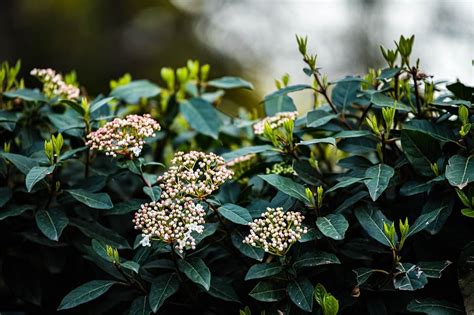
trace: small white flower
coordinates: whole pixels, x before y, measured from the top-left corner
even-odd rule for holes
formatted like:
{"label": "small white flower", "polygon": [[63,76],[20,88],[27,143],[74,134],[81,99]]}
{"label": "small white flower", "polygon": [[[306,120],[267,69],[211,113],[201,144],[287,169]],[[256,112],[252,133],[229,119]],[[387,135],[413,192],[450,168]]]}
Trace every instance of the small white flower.
{"label": "small white flower", "polygon": [[140,147],[135,147],[131,149],[132,153],[137,157],[139,156],[142,150]]}
{"label": "small white flower", "polygon": [[150,237],[149,235],[142,234],[142,239],[140,241],[140,245],[144,247],[148,246],[149,247],[151,246]]}

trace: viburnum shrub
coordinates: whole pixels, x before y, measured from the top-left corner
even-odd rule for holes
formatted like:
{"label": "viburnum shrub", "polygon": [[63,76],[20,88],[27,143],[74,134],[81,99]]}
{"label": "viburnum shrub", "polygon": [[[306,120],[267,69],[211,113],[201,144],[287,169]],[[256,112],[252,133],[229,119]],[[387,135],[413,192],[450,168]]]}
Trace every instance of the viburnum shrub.
{"label": "viburnum shrub", "polygon": [[[296,37],[308,83],[291,84],[288,74],[276,81],[277,90],[263,98],[264,118],[254,116],[260,111],[247,108],[234,118],[218,110],[227,89],[253,89],[250,83],[234,76],[211,79],[210,67],[193,60],[179,69],[163,68],[161,85],[145,80],[133,80],[129,74],[110,82],[111,91],[91,99],[73,72],[64,76],[50,69],[33,69],[30,74],[39,79],[39,89],[26,88],[19,76],[20,65],[2,64],[0,74],[0,133],[3,149],[0,154],[0,214],[1,252],[0,311],[22,311],[27,313],[124,314],[306,314],[400,314],[404,313],[459,314],[473,312],[474,194],[473,88],[458,82],[447,84],[424,72],[422,62],[411,57],[415,37],[401,37],[392,49],[380,48],[388,67],[369,70],[365,76],[350,76],[331,82],[320,71],[316,56],[307,51],[307,38]],[[312,99],[298,108],[289,94],[304,90],[312,92]]]}

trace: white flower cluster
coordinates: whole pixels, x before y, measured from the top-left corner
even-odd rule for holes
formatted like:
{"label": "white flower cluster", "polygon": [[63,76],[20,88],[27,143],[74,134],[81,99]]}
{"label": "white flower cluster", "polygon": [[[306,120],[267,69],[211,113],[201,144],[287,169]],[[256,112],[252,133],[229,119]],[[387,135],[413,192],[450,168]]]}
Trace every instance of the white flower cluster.
{"label": "white flower cluster", "polygon": [[143,116],[135,115],[128,115],[125,119],[117,118],[95,131],[87,135],[88,140],[86,144],[91,147],[91,149],[105,152],[105,154],[111,156],[124,155],[130,157],[134,156],[139,156],[145,142],[145,138],[155,136],[155,131],[160,130],[160,125],[148,114],[144,114]]}
{"label": "white flower cluster", "polygon": [[43,84],[43,92],[48,96],[59,96],[70,100],[79,98],[80,93],[79,88],[73,85],[66,83],[63,79],[62,75],[49,68],[45,69],[36,69],[31,70],[30,74],[38,78]]}
{"label": "white flower cluster", "polygon": [[201,199],[209,195],[216,190],[227,180],[233,177],[233,171],[227,167],[223,158],[213,153],[207,153],[196,151],[191,151],[187,153],[181,152],[177,152],[171,162],[172,166],[163,175],[158,178],[162,192],[162,198],[179,198],[183,196],[189,196]]}
{"label": "white flower cluster", "polygon": [[291,120],[295,120],[298,116],[298,111],[293,111],[295,112],[280,112],[273,116],[266,117],[260,121],[258,122],[253,126],[254,132],[257,135],[263,135],[264,133],[265,124],[268,123],[271,129],[274,130],[282,126],[287,121]]}
{"label": "white flower cluster", "polygon": [[194,237],[190,234],[194,231],[200,234],[203,232],[205,220],[204,219],[206,212],[201,204],[197,204],[189,197],[179,199],[166,199],[141,205],[141,207],[135,214],[133,221],[136,229],[142,230],[142,246],[151,246],[150,239],[157,238],[166,243],[171,244],[175,243],[175,247],[181,252],[188,247],[195,249],[196,245]]}
{"label": "white flower cluster", "polygon": [[243,243],[256,247],[262,248],[267,252],[279,256],[284,256],[290,248],[292,244],[299,240],[303,234],[307,233],[307,228],[302,226],[302,222],[304,218],[301,213],[291,211],[283,212],[283,208],[267,208],[266,212],[262,214],[262,218],[254,220],[250,225],[250,233],[243,241]]}

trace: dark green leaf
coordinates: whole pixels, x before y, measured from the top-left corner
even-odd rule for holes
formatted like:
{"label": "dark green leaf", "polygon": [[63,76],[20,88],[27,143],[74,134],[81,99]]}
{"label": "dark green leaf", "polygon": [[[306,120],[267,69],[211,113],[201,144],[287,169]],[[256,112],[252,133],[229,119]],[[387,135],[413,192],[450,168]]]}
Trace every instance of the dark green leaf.
{"label": "dark green leaf", "polygon": [[299,278],[298,280],[294,280],[289,283],[287,289],[288,294],[293,303],[303,310],[311,313],[313,306],[313,294],[314,288],[310,281],[306,278]]}
{"label": "dark green leaf", "polygon": [[255,146],[245,147],[226,153],[222,154],[222,157],[227,161],[233,160],[234,159],[245,155],[255,153],[259,153],[274,150],[273,146],[267,145],[258,145],[260,146]]}
{"label": "dark green leaf", "polygon": [[32,210],[35,209],[35,205],[20,205],[10,204],[5,208],[0,211],[0,221],[13,216],[18,216],[28,210]]}
{"label": "dark green leaf", "polygon": [[31,191],[35,184],[36,184],[54,171],[55,167],[54,165],[47,167],[35,166],[30,170],[26,176],[25,181],[26,187],[28,192],[32,192]]}
{"label": "dark green leaf", "polygon": [[192,128],[198,132],[216,139],[218,138],[219,131],[222,125],[222,122],[218,115],[217,110],[209,103],[202,99],[196,98],[187,101],[180,104],[180,111],[181,113]]}
{"label": "dark green leaf", "polygon": [[421,268],[421,269],[427,278],[441,278],[442,272],[445,269],[453,262],[447,260],[446,261],[442,261],[420,262],[416,264]]}
{"label": "dark green leaf", "polygon": [[104,215],[120,215],[135,211],[139,209],[141,205],[149,201],[141,199],[132,199],[127,201],[114,204],[113,208],[107,211],[103,212]]}
{"label": "dark green leaf", "polygon": [[359,286],[360,286],[366,282],[368,282],[367,281],[373,273],[377,272],[377,270],[363,267],[364,268],[358,268],[352,271],[356,274],[357,284]]}
{"label": "dark green leaf", "polygon": [[347,77],[342,80],[339,80],[332,90],[331,96],[333,104],[339,109],[344,111],[352,106],[352,104],[358,100],[357,96],[360,86],[360,78],[352,77]]}
{"label": "dark green leaf", "polygon": [[264,100],[265,114],[266,112],[267,116],[271,116],[275,115],[280,112],[292,112],[297,110],[292,98],[286,95],[279,95],[281,96],[272,97]]}
{"label": "dark green leaf", "polygon": [[100,108],[108,103],[114,99],[113,97],[106,97],[108,98],[103,98],[99,100],[95,101],[94,102],[90,104],[89,111],[91,114],[96,111],[100,109]]}
{"label": "dark green leaf", "polygon": [[446,168],[446,173],[445,175],[448,181],[451,185],[462,189],[467,186],[470,182],[474,181],[474,155],[472,155],[466,158],[466,157],[458,155],[454,155],[449,159],[448,164]]}
{"label": "dark green leaf", "polygon": [[407,305],[407,310],[412,312],[423,313],[430,315],[464,315],[465,313],[463,307],[444,301],[438,300],[431,298],[426,298],[419,300],[413,300]]}
{"label": "dark green leaf", "polygon": [[239,302],[239,299],[237,294],[231,284],[225,281],[221,278],[216,277],[212,277],[210,291],[209,289],[208,294],[214,297],[225,301],[234,302]]}
{"label": "dark green leaf", "polygon": [[139,102],[140,98],[151,98],[157,96],[160,92],[160,88],[156,85],[152,83],[147,80],[136,80],[138,81],[133,81],[123,86],[119,86],[113,90],[109,95],[115,98],[121,99],[128,103],[134,104]]}
{"label": "dark green leaf", "polygon": [[260,281],[252,290],[249,295],[255,299],[262,302],[274,302],[282,300],[286,296],[286,292],[285,288],[278,285],[270,281],[266,280],[264,281]]}
{"label": "dark green leaf", "polygon": [[372,136],[372,133],[368,130],[345,130],[337,133],[332,136],[333,137],[337,139],[342,138],[355,138],[359,137]]}
{"label": "dark green leaf", "polygon": [[363,181],[366,178],[360,178],[348,177],[338,183],[326,191],[326,193],[328,193],[336,190],[340,188],[344,188],[359,182]]}
{"label": "dark green leaf", "polygon": [[200,285],[207,291],[208,291],[210,287],[211,275],[210,271],[202,259],[197,257],[193,257],[188,260],[183,259],[179,261],[179,267],[182,272],[192,281]]}
{"label": "dark green leaf", "polygon": [[381,74],[376,78],[379,80],[389,79],[392,78],[399,73],[400,73],[401,69],[396,67],[394,68],[386,68],[382,70]]}
{"label": "dark green leaf", "polygon": [[218,88],[225,89],[232,89],[236,88],[253,89],[253,85],[249,82],[237,77],[226,76],[224,77],[212,80],[207,82],[207,85]]}
{"label": "dark green leaf", "polygon": [[130,261],[127,261],[120,263],[121,267],[122,267],[131,271],[135,272],[137,275],[139,272],[140,266],[137,262],[128,260]]}
{"label": "dark green leaf", "polygon": [[1,153],[2,156],[13,164],[19,170],[25,175],[27,175],[30,170],[34,167],[38,165],[38,162],[32,159],[22,155],[11,153]]}
{"label": "dark green leaf", "polygon": [[371,96],[371,103],[373,103],[374,107],[380,107],[378,108],[388,107],[394,107],[396,106],[397,111],[410,111],[411,109],[410,107],[403,103],[399,101],[395,101],[394,99],[387,96],[382,93],[376,93]]}
{"label": "dark green leaf", "polygon": [[426,134],[438,140],[445,142],[456,142],[456,138],[452,130],[442,125],[433,123],[429,120],[425,120],[413,119],[402,126],[404,130],[407,130],[419,132]]}
{"label": "dark green leaf", "polygon": [[368,189],[370,195],[373,201],[376,201],[385,190],[387,188],[390,181],[394,174],[394,169],[386,164],[380,164],[373,166],[366,170],[365,175],[366,178],[364,182]]}
{"label": "dark green leaf", "polygon": [[303,84],[296,84],[298,85],[293,85],[282,88],[266,96],[265,95],[265,99],[269,99],[275,97],[276,97],[290,93],[306,89],[310,89],[313,88],[309,85]]}
{"label": "dark green leaf", "polygon": [[244,225],[248,225],[248,223],[252,221],[252,218],[250,214],[247,209],[244,208],[234,204],[226,204],[221,207],[218,208],[218,212],[224,217],[230,221],[235,223],[238,224]]}
{"label": "dark green leaf", "polygon": [[431,164],[437,160],[441,153],[439,143],[433,138],[425,134],[418,132],[402,130],[401,135],[401,144],[405,155],[409,162],[413,165],[414,169],[424,176],[433,176],[434,174],[431,168]]}
{"label": "dark green leaf", "polygon": [[[12,191],[10,187],[0,187],[0,208],[4,206],[11,198],[12,196]],[[3,212],[0,212],[0,216],[1,214]]]}
{"label": "dark green leaf", "polygon": [[309,145],[323,143],[330,144],[335,146],[336,145],[336,141],[335,138],[329,137],[324,138],[314,139],[302,141],[296,144],[297,146],[302,145]]}
{"label": "dark green leaf", "polygon": [[427,278],[423,271],[418,266],[408,263],[402,263],[397,266],[397,270],[404,273],[393,279],[394,287],[399,290],[403,290],[412,291],[423,288],[428,282]]}
{"label": "dark green leaf", "polygon": [[313,110],[315,111],[308,112],[306,121],[307,127],[313,128],[317,128],[322,126],[326,124],[333,119],[337,118],[337,114],[332,114],[322,110]]}
{"label": "dark green leaf", "polygon": [[265,253],[263,249],[254,247],[243,243],[244,237],[240,231],[239,230],[235,230],[231,235],[231,239],[234,246],[244,255],[259,261],[262,261]]}
{"label": "dark green leaf", "polygon": [[152,311],[149,305],[148,298],[148,296],[141,296],[134,299],[131,305],[128,315],[147,315],[151,314]]}
{"label": "dark green leaf", "polygon": [[96,222],[91,222],[75,219],[71,219],[70,225],[76,227],[83,233],[90,238],[98,240],[104,243],[119,249],[129,249],[130,247],[126,239],[121,236],[113,230],[107,228],[103,226]]}
{"label": "dark green leaf", "polygon": [[435,220],[446,207],[447,206],[440,206],[440,207],[433,210],[429,212],[422,214],[416,219],[414,223],[410,225],[409,231],[407,235],[407,238],[417,233],[426,228],[429,224]]}
{"label": "dark green leaf", "polygon": [[297,269],[305,267],[313,267],[322,265],[333,264],[340,264],[339,260],[334,254],[321,251],[310,251],[304,253],[296,258],[293,263],[293,267]]}
{"label": "dark green leaf", "polygon": [[151,308],[153,312],[157,312],[159,308],[163,305],[164,301],[177,292],[180,286],[180,282],[175,272],[167,274],[161,275],[154,279],[151,286],[149,297],[149,303]]}
{"label": "dark green leaf", "polygon": [[348,222],[343,215],[339,214],[330,214],[323,217],[318,217],[316,221],[317,226],[321,232],[325,236],[336,240],[340,240],[344,239],[345,233],[349,226]]}
{"label": "dark green leaf", "polygon": [[66,190],[73,198],[82,203],[92,208],[97,209],[109,209],[113,208],[113,205],[108,194],[104,193],[94,193],[87,191],[83,189],[76,189],[72,190]]}
{"label": "dark green leaf", "polygon": [[11,98],[18,98],[22,99],[26,101],[39,102],[46,102],[47,100],[45,96],[37,89],[29,89],[25,88],[23,89],[19,89],[15,91],[12,91],[3,93],[4,96]]}
{"label": "dark green leaf", "polygon": [[300,184],[293,181],[292,179],[275,174],[271,174],[267,175],[260,175],[258,176],[268,183],[284,193],[301,201],[308,204],[309,202],[306,196],[304,186]]}
{"label": "dark green leaf", "polygon": [[161,193],[161,189],[159,186],[147,187],[149,186],[144,186],[143,188],[143,192],[150,197],[152,201],[157,201],[160,199]]}
{"label": "dark green leaf", "polygon": [[278,274],[283,271],[283,267],[278,263],[265,263],[261,264],[256,264],[251,267],[248,271],[245,277],[245,280],[264,278],[272,276]]}
{"label": "dark green leaf", "polygon": [[59,305],[58,310],[63,310],[72,308],[95,299],[99,297],[108,291],[116,282],[108,280],[93,280],[82,285],[73,290],[68,294],[64,298]]}
{"label": "dark green leaf", "polygon": [[385,235],[383,227],[385,223],[391,225],[392,222],[385,217],[381,211],[371,208],[360,208],[355,210],[355,215],[359,222],[363,228],[370,236],[384,245],[388,246],[392,246],[390,239]]}
{"label": "dark green leaf", "polygon": [[61,234],[63,230],[67,225],[69,221],[67,217],[61,210],[57,209],[53,209],[51,210],[40,210],[35,214],[36,223],[38,227],[45,236],[54,241],[58,241]]}

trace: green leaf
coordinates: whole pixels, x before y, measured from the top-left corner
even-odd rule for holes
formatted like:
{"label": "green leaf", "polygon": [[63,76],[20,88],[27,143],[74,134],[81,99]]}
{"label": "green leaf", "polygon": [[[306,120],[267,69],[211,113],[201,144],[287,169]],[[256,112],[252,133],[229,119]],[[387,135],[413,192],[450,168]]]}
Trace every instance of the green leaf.
{"label": "green leaf", "polygon": [[63,230],[69,222],[69,220],[65,214],[61,210],[57,209],[53,209],[51,210],[40,210],[35,214],[36,223],[38,227],[45,236],[54,241],[58,241],[61,234]]}
{"label": "green leaf", "polygon": [[299,256],[294,260],[293,265],[294,269],[299,269],[305,267],[313,267],[322,265],[333,264],[340,264],[339,260],[334,254],[321,251],[308,251]]}
{"label": "green leaf", "polygon": [[64,298],[59,305],[58,310],[63,310],[72,308],[95,299],[99,297],[108,291],[116,282],[108,280],[93,280],[82,285],[73,290],[68,294]]}
{"label": "green leaf", "polygon": [[183,259],[178,262],[179,268],[190,280],[200,285],[207,291],[208,291],[210,287],[211,275],[210,271],[202,259],[197,257],[193,257],[188,260]]}
{"label": "green leaf", "polygon": [[292,112],[297,110],[292,98],[286,95],[279,95],[281,96],[272,97],[264,100],[264,104],[265,112],[267,116],[271,116],[275,115],[280,112]]}
{"label": "green leaf", "polygon": [[345,233],[349,226],[348,222],[343,215],[339,214],[330,214],[323,217],[318,217],[316,221],[317,226],[321,232],[325,236],[336,240],[340,240],[344,239]]}
{"label": "green leaf", "polygon": [[433,138],[423,133],[405,130],[402,130],[401,135],[401,144],[405,155],[409,162],[413,165],[414,169],[424,176],[428,176],[432,177],[434,174],[431,168],[431,164],[437,160],[441,153],[439,142]]}
{"label": "green leaf", "polygon": [[27,211],[28,210],[32,210],[36,208],[34,205],[20,205],[10,204],[5,208],[0,211],[0,221],[13,216],[18,216]]}
{"label": "green leaf", "polygon": [[391,78],[398,74],[401,70],[401,69],[396,67],[394,68],[387,68],[383,69],[380,75],[380,76],[377,77],[378,80],[390,79]]}
{"label": "green leaf", "polygon": [[[0,207],[2,207],[11,199],[12,195],[12,191],[10,187],[0,187]],[[1,216],[1,211],[0,214]]]}
{"label": "green leaf", "polygon": [[417,264],[421,269],[427,278],[441,278],[442,272],[445,269],[450,265],[452,264],[452,262],[448,260],[444,260],[446,261],[440,261],[422,262],[418,262]]}
{"label": "green leaf", "polygon": [[278,285],[268,280],[264,280],[259,282],[251,291],[249,295],[255,299],[262,302],[274,302],[282,300],[286,296],[286,292],[285,288]]}
{"label": "green leaf", "polygon": [[284,193],[301,201],[307,204],[311,202],[306,197],[304,186],[300,184],[293,181],[292,179],[275,174],[271,174],[267,175],[259,175],[259,177],[268,183]]}
{"label": "green leaf", "polygon": [[265,99],[268,99],[284,95],[294,92],[299,91],[306,89],[310,89],[313,88],[309,85],[303,84],[298,84],[296,85],[291,85],[280,89],[270,94],[265,96]]}
{"label": "green leaf", "polygon": [[390,239],[385,235],[383,227],[385,222],[386,223],[391,226],[392,222],[385,217],[381,211],[371,208],[360,208],[355,210],[355,215],[359,222],[363,228],[370,236],[384,245],[388,246],[392,246]]}
{"label": "green leaf", "polygon": [[327,292],[324,286],[320,283],[318,283],[315,288],[314,291],[314,297],[316,301],[319,305],[322,305],[324,297],[327,293]]}
{"label": "green leaf", "polygon": [[139,273],[140,266],[137,262],[128,260],[130,261],[126,261],[119,264],[124,268],[134,272],[137,274]]}
{"label": "green leaf", "polygon": [[357,283],[358,286],[360,286],[366,282],[367,282],[370,277],[373,273],[377,272],[377,270],[369,268],[361,267],[363,268],[358,268],[353,270],[353,271],[356,275]]}
{"label": "green leaf", "polygon": [[306,278],[300,278],[297,280],[293,280],[288,284],[287,291],[289,296],[293,303],[303,310],[311,313],[313,306],[313,294],[314,288],[310,281]]}
{"label": "green leaf", "polygon": [[151,187],[146,186],[144,187],[143,188],[143,192],[150,197],[152,201],[157,201],[160,199],[161,193],[161,189],[159,186],[155,186]]}
{"label": "green leaf", "polygon": [[463,307],[444,301],[431,298],[427,298],[419,300],[413,300],[407,305],[407,310],[412,312],[423,313],[430,315],[464,315],[465,313]]}
{"label": "green leaf", "polygon": [[2,156],[9,161],[21,172],[25,175],[29,174],[28,173],[33,167],[38,166],[38,162],[32,159],[22,155],[11,153],[1,153]]}
{"label": "green leaf", "polygon": [[233,302],[239,302],[239,299],[237,294],[231,284],[225,281],[221,278],[216,277],[212,277],[211,281],[211,285],[210,289],[207,293],[212,296],[219,299],[226,301]]}
{"label": "green leaf", "polygon": [[334,146],[336,146],[336,142],[335,138],[331,137],[328,137],[324,138],[314,139],[302,141],[296,144],[297,146],[304,145],[309,145],[323,143],[330,144]]}
{"label": "green leaf", "polygon": [[184,102],[180,104],[180,111],[186,120],[193,129],[202,134],[206,135],[215,139],[219,139],[218,138],[219,131],[222,125],[222,121],[218,115],[217,110],[209,103],[202,99],[198,98],[195,98]]}
{"label": "green leaf", "polygon": [[440,141],[447,142],[452,142],[456,143],[456,137],[451,129],[445,126],[438,124],[433,123],[428,120],[424,120],[414,119],[402,125],[402,130],[417,131],[428,135]]}
{"label": "green leaf", "polygon": [[54,165],[47,167],[35,166],[30,170],[26,176],[25,181],[26,187],[28,192],[32,192],[31,191],[35,184],[36,184],[54,171],[55,167]]}
{"label": "green leaf", "polygon": [[395,173],[393,168],[385,164],[378,164],[366,170],[365,174],[366,180],[364,182],[368,189],[370,195],[373,201],[375,201],[378,199],[388,186],[391,179]]}
{"label": "green leaf", "polygon": [[395,268],[403,274],[393,279],[394,287],[399,290],[413,291],[422,288],[426,285],[428,281],[426,276],[422,270],[418,266],[408,263],[401,263]]}
{"label": "green leaf", "polygon": [[151,314],[152,311],[149,305],[148,296],[141,296],[134,299],[131,305],[128,315],[147,315]]}
{"label": "green leaf", "polygon": [[278,274],[283,271],[283,267],[278,263],[265,263],[261,264],[256,264],[251,267],[248,271],[245,277],[245,280],[257,279],[269,277]]}
{"label": "green leaf", "polygon": [[69,150],[64,153],[59,157],[59,161],[64,161],[74,157],[77,153],[84,151],[85,151],[89,148],[85,146],[84,147],[80,147],[75,149]]}
{"label": "green leaf", "polygon": [[471,182],[474,181],[474,155],[472,155],[467,158],[463,156],[458,155],[454,155],[448,160],[448,164],[446,168],[446,172],[445,175],[449,183],[453,186],[457,187],[462,190],[465,187]]}
{"label": "green leaf", "polygon": [[426,228],[429,224],[435,220],[446,207],[447,206],[443,205],[429,212],[420,215],[410,227],[407,236],[407,238],[417,233]]}
{"label": "green leaf", "polygon": [[336,114],[332,114],[322,110],[315,110],[307,113],[306,121],[307,127],[312,128],[317,128],[323,126],[333,119],[337,118],[338,117]]}
{"label": "green leaf", "polygon": [[366,178],[362,178],[348,177],[338,183],[326,191],[326,193],[328,193],[336,190],[340,188],[344,188],[359,182],[363,181]]}
{"label": "green leaf", "polygon": [[252,221],[252,218],[248,210],[244,208],[234,204],[224,204],[223,206],[218,208],[218,213],[222,215],[225,218],[234,223],[244,225],[248,225],[248,223]]}
{"label": "green leaf", "polygon": [[333,137],[337,139],[342,138],[342,139],[349,138],[355,138],[359,137],[372,136],[372,133],[368,130],[345,130],[337,133],[332,136]]}
{"label": "green leaf", "polygon": [[243,243],[244,237],[241,232],[242,231],[236,230],[234,230],[231,235],[231,240],[234,246],[244,255],[259,261],[262,261],[265,253],[263,249],[254,247]]}
{"label": "green leaf", "polygon": [[90,238],[98,240],[104,243],[119,249],[129,249],[130,247],[126,239],[113,230],[105,227],[94,221],[87,221],[76,219],[70,219],[70,225],[77,228],[84,234]]}
{"label": "green leaf", "polygon": [[403,196],[410,196],[422,193],[429,192],[433,186],[437,183],[441,183],[446,179],[444,175],[440,175],[426,182],[410,181],[406,182],[400,189],[400,194]]}
{"label": "green leaf", "polygon": [[[395,100],[387,96],[382,93],[376,93],[371,95],[371,103],[373,103],[373,106],[376,107],[382,108],[387,107],[392,108],[390,107],[395,107]],[[399,101],[396,101],[396,109],[400,111],[411,111],[411,107],[410,107],[403,103]]]}
{"label": "green leaf", "polygon": [[151,98],[157,96],[160,92],[160,88],[156,85],[147,80],[136,80],[138,81],[133,81],[125,85],[119,86],[113,90],[110,94],[110,96],[115,98],[124,100],[125,102],[133,104],[138,103],[141,98]]}
{"label": "green leaf", "polygon": [[167,274],[161,275],[155,278],[152,283],[149,295],[149,303],[151,308],[154,313],[163,305],[164,301],[177,292],[180,286],[180,282],[176,274],[177,273],[169,273]]}
{"label": "green leaf", "polygon": [[331,93],[332,102],[333,102],[335,106],[343,112],[348,108],[352,107],[352,103],[356,102],[358,98],[357,96],[360,86],[360,78],[354,77],[346,77],[345,79],[339,80],[332,90]]}
{"label": "green leaf", "polygon": [[245,147],[222,154],[222,157],[227,161],[233,160],[234,159],[245,155],[255,153],[253,154],[274,150],[274,148],[270,145],[260,145],[256,146],[253,146]]}
{"label": "green leaf", "polygon": [[141,204],[148,202],[147,200],[141,199],[130,199],[130,200],[114,204],[113,208],[107,211],[103,212],[103,215],[120,215],[132,212],[137,210],[140,209]]}
{"label": "green leaf", "polygon": [[217,88],[228,89],[242,88],[251,90],[253,89],[253,85],[249,82],[237,77],[226,76],[224,77],[212,80],[207,82],[207,85],[210,86]]}
{"label": "green leaf", "polygon": [[90,104],[89,111],[91,114],[96,111],[98,110],[105,105],[114,99],[113,97],[106,97],[108,98],[103,98],[99,100],[95,101],[94,102]]}
{"label": "green leaf", "polygon": [[94,193],[87,191],[83,189],[75,189],[73,190],[66,190],[73,198],[82,203],[92,208],[97,209],[110,209],[114,207],[111,200],[107,193]]}
{"label": "green leaf", "polygon": [[9,98],[18,98],[22,99],[26,101],[37,102],[46,102],[47,100],[45,96],[37,89],[31,89],[23,88],[25,89],[20,89],[13,91],[3,93],[3,95]]}
{"label": "green leaf", "polygon": [[322,305],[323,313],[325,315],[337,315],[339,310],[339,303],[337,299],[332,295],[328,294],[324,296]]}
{"label": "green leaf", "polygon": [[474,218],[474,209],[467,208],[463,208],[462,210],[461,208],[461,213],[465,216],[470,218]]}

